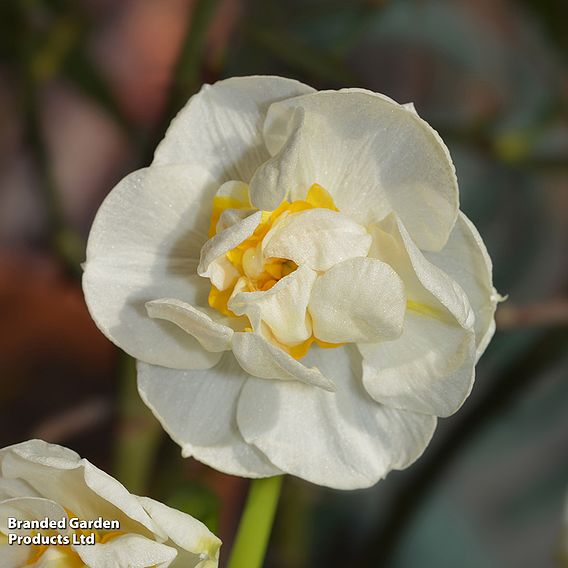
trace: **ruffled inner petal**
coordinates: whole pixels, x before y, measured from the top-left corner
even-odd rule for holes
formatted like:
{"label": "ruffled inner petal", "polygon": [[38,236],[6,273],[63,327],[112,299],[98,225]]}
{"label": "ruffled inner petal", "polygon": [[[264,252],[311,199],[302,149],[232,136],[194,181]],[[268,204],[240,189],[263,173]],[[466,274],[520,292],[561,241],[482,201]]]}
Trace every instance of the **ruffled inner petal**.
{"label": "ruffled inner petal", "polygon": [[262,244],[262,250],[265,257],[285,258],[317,271],[325,271],[340,262],[349,258],[367,255],[372,241],[371,237],[363,227],[343,214],[328,209],[316,208],[283,216],[267,234],[264,238]]}
{"label": "ruffled inner petal", "polygon": [[241,221],[234,224],[214,236],[205,243],[201,251],[199,264],[197,268],[197,273],[203,277],[210,277],[211,265],[230,251],[252,236],[261,221],[262,213],[258,211],[245,218]]}
{"label": "ruffled inner petal", "polygon": [[406,305],[404,286],[400,278],[390,266],[378,260],[365,258],[352,258],[336,265],[317,279],[312,291],[309,307],[309,311],[312,317],[314,336],[321,340],[332,343],[359,342],[373,342],[393,339],[401,335]]}
{"label": "ruffled inner petal", "polygon": [[278,281],[273,287],[264,292],[240,292],[231,297],[228,306],[236,315],[247,315],[255,331],[261,331],[261,323],[267,325],[276,339],[291,346],[306,340],[312,335],[311,323],[307,312],[307,308],[313,285],[317,277],[316,273],[309,268],[302,266],[287,276]]}
{"label": "ruffled inner petal", "polygon": [[327,377],[316,367],[308,367],[298,361],[280,348],[271,343],[261,335],[256,333],[245,332],[235,334],[233,341],[233,352],[238,362],[245,371],[256,377],[267,379],[276,379],[286,381],[297,381],[329,391],[334,391],[335,387],[332,381]]}
{"label": "ruffled inner petal", "polygon": [[457,410],[471,391],[474,378],[475,350],[474,314],[464,291],[451,277],[426,259],[413,242],[402,223],[392,214],[370,230],[375,239],[369,255],[389,263],[401,277],[405,284],[407,296],[407,309],[402,336],[390,342],[358,345],[364,359],[363,378],[365,389],[378,401],[396,408],[442,416],[448,416]]}
{"label": "ruffled inner petal", "polygon": [[477,352],[477,360],[481,356],[489,342],[495,330],[494,314],[500,297],[492,285],[492,264],[484,244],[476,228],[461,211],[455,226],[445,247],[438,252],[428,252],[424,255],[430,262],[440,268],[461,286],[467,295],[475,314],[475,329]]}
{"label": "ruffled inner petal", "polygon": [[207,314],[184,302],[174,299],[160,299],[145,303],[149,317],[163,319],[172,322],[197,339],[202,346],[209,351],[218,352],[230,350],[233,330],[229,327],[216,322]]}

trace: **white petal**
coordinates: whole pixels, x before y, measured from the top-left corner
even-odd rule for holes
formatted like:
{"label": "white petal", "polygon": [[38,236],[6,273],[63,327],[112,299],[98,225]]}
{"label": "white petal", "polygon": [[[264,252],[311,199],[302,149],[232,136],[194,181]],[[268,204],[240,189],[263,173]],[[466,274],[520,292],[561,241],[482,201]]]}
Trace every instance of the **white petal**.
{"label": "white petal", "polygon": [[374,241],[369,255],[377,257],[391,265],[402,279],[405,285],[408,299],[408,309],[401,338],[382,344],[359,346],[364,358],[364,384],[370,394],[379,402],[410,411],[423,412],[440,416],[448,416],[457,410],[471,391],[474,377],[475,350],[473,329],[475,318],[465,292],[450,276],[428,261],[418,249],[406,231],[404,226],[394,215],[390,215],[373,229]]}
{"label": "white petal", "polygon": [[[2,541],[0,540],[0,557],[3,563],[3,568],[22,568],[22,566],[28,566],[28,557],[35,551],[31,546],[2,544]],[[1,540],[2,535],[0,535]]]}
{"label": "white petal", "polygon": [[256,377],[267,379],[276,379],[286,381],[299,381],[312,387],[316,387],[333,392],[335,388],[334,383],[316,367],[307,367],[276,346],[273,345],[257,333],[243,332],[234,334],[233,341],[233,352],[238,362],[245,371]]}
{"label": "white petal", "polygon": [[360,357],[353,348],[345,347],[324,350],[312,347],[306,358],[309,363],[316,364],[336,383],[337,392],[332,393],[310,387],[299,382],[273,382],[251,379],[245,385],[240,397],[237,418],[239,427],[246,440],[256,445],[276,464],[283,470],[317,484],[342,489],[353,489],[371,486],[393,469],[404,469],[420,456],[432,436],[436,422],[435,417],[398,411],[378,404],[362,389],[360,374]]}
{"label": "white petal", "polygon": [[77,567],[77,561],[74,559],[70,560],[68,552],[64,549],[62,550],[55,547],[49,547],[39,558],[37,561],[30,565],[24,565],[33,568],[69,568],[70,565],[73,568]]}
{"label": "white petal", "polygon": [[30,484],[40,495],[55,502],[82,518],[90,519],[100,517],[113,519],[120,515],[121,530],[128,532],[137,532],[149,536],[159,531],[133,495],[128,492],[119,482],[70,450],[38,440],[32,440],[0,450],[0,469],[2,476],[9,478],[20,478]]}
{"label": "white petal", "polygon": [[30,497],[34,496],[39,498],[39,494],[28,484],[24,481],[19,479],[9,479],[0,476],[0,501],[2,500],[25,496]]}
{"label": "white petal", "polygon": [[494,315],[498,297],[492,285],[492,264],[484,244],[477,230],[464,214],[460,212],[455,226],[445,247],[440,252],[424,254],[428,260],[440,268],[461,286],[467,295],[475,315],[475,328],[477,351],[477,358],[479,358],[488,344],[495,330]]}
{"label": "white petal", "polygon": [[366,256],[371,244],[371,237],[363,227],[346,216],[328,209],[317,208],[288,215],[275,225],[263,239],[262,246],[264,256],[268,258],[283,258],[292,260],[299,265],[304,265],[314,270],[321,271],[327,270],[339,262],[353,257]]}
{"label": "white petal", "polygon": [[209,351],[217,352],[230,350],[233,333],[232,329],[215,321],[205,313],[184,302],[174,299],[160,299],[145,303],[149,317],[163,319],[172,322],[197,339],[203,347]]}
{"label": "white petal", "polygon": [[[364,225],[382,218],[393,211],[401,218],[418,246],[424,250],[438,250],[443,247],[455,222],[458,209],[458,191],[455,170],[447,149],[437,133],[416,114],[384,96],[359,89],[348,89],[340,91],[319,92],[275,103],[268,112],[264,130],[266,143],[275,158],[269,166],[279,175],[265,176],[264,183],[273,183],[265,190],[270,194],[277,193],[275,186],[286,184],[292,200],[304,198],[310,186],[317,182],[329,191],[339,209]],[[256,204],[251,184],[251,200]]]}
{"label": "white petal", "polygon": [[226,353],[215,368],[199,372],[175,370],[138,363],[138,388],[141,396],[173,440],[181,447],[185,457],[193,456],[198,460],[226,473],[249,477],[263,477],[281,473],[258,450],[245,442],[236,426],[236,405],[241,388],[248,376],[241,369],[231,354]]}
{"label": "white petal", "polygon": [[312,92],[312,88],[290,79],[266,76],[232,78],[209,85],[204,85],[199,93],[193,96],[172,122],[163,140],[156,150],[154,164],[197,164],[204,167],[221,182],[231,180],[249,181],[257,167],[269,158],[262,136],[262,128],[267,109],[274,102]]}
{"label": "white petal", "polygon": [[[47,517],[51,520],[60,520],[67,517],[67,514],[61,505],[49,499],[34,497],[18,497],[0,502],[0,532],[7,534],[12,533],[20,535],[36,534],[28,529],[8,529],[8,517],[15,518],[19,520],[40,520]],[[59,531],[64,533],[67,531]]]}
{"label": "white petal", "polygon": [[236,180],[231,180],[222,184],[216,192],[215,197],[226,198],[236,202],[245,207],[251,208],[252,206],[250,201],[249,186],[242,181]]}
{"label": "white petal", "polygon": [[194,276],[199,252],[206,239],[210,200],[215,187],[211,185],[211,177],[196,168],[178,166],[146,168],[133,173],[122,180],[107,197],[98,212],[90,232],[83,278],[83,289],[89,310],[96,324],[106,336],[135,358],[167,366],[187,368],[208,368],[216,363],[218,355],[206,352],[196,340],[171,323],[149,318],[144,307],[147,301],[165,297],[173,297],[195,305],[207,305],[208,286]]}
{"label": "white petal", "polygon": [[5,477],[4,462],[11,454],[15,454],[32,463],[44,463],[53,467],[68,469],[76,468],[81,459],[79,455],[71,449],[55,444],[50,444],[41,440],[34,439],[0,449],[0,471]]}
{"label": "white petal", "polygon": [[438,318],[445,318],[451,322],[455,321],[465,329],[473,328],[475,317],[468,299],[462,288],[448,275],[426,259],[423,254],[417,247],[403,225],[397,217],[392,214],[369,230],[373,235],[373,244],[369,252],[369,257],[376,258],[392,266],[404,283],[408,299],[411,306],[429,313],[436,313]]}
{"label": "white petal", "polygon": [[457,324],[418,314],[409,311],[404,323],[402,336],[394,341],[372,344],[358,344],[363,357],[363,382],[370,395],[377,401],[395,408],[445,417],[457,411],[469,394],[473,385],[475,356],[474,334],[472,330],[464,329]]}
{"label": "white petal", "polygon": [[359,257],[347,260],[337,264],[317,279],[313,289],[309,305],[309,311],[312,317],[313,331],[316,338],[332,343],[355,342],[372,342],[393,339],[401,335],[406,305],[406,300],[403,283],[394,270],[388,265],[378,260]]}
{"label": "white petal", "polygon": [[184,564],[184,566],[193,567],[203,560],[217,561],[221,542],[203,523],[187,514],[180,512],[152,499],[145,497],[138,497],[147,512],[173,543],[182,550],[191,552],[194,556],[192,564]]}
{"label": "white petal", "polygon": [[126,534],[113,539],[103,544],[98,543],[94,545],[74,545],[74,549],[89,568],[130,568],[134,566],[138,568],[149,568],[153,567],[164,568],[168,567],[178,554],[175,548],[149,539],[137,534]]}
{"label": "white petal", "polygon": [[232,226],[243,221],[247,217],[254,213],[256,211],[251,208],[245,209],[241,209],[229,208],[223,211],[216,226],[216,232],[219,233]]}
{"label": "white petal", "polygon": [[221,198],[224,209],[221,214],[215,228],[217,234],[252,214],[255,210],[252,206],[250,201],[248,185],[240,181],[231,180],[222,184],[215,195],[215,199]]}
{"label": "white petal", "polygon": [[252,235],[260,223],[262,214],[259,210],[251,215],[227,228],[210,239],[205,243],[201,251],[200,260],[197,272],[201,277],[210,277],[210,272],[212,263],[240,244]]}
{"label": "white petal", "polygon": [[225,290],[235,283],[240,276],[240,272],[235,267],[227,258],[224,254],[215,260],[209,265],[208,274],[210,281],[217,289],[222,291]]}
{"label": "white petal", "polygon": [[405,103],[401,105],[404,109],[416,115],[418,115],[417,111],[413,102],[408,102],[410,103]]}
{"label": "white petal", "polygon": [[286,143],[273,158],[267,160],[257,169],[250,183],[250,192],[251,202],[259,209],[269,211],[276,209],[281,202],[287,198],[291,188],[295,187],[299,179],[309,179],[312,172],[308,169],[304,171],[301,157],[304,120],[305,114],[303,109],[296,109],[293,115],[289,117],[289,123],[286,128],[289,138]]}
{"label": "white petal", "polygon": [[313,270],[304,266],[300,266],[293,272],[278,281],[273,287],[266,291],[254,292],[241,292],[234,295],[229,302],[229,307],[235,314],[248,316],[254,330],[260,331],[262,321],[268,326],[278,341],[291,345],[297,344],[311,337],[311,326],[307,313],[307,307],[312,287],[317,275]]}

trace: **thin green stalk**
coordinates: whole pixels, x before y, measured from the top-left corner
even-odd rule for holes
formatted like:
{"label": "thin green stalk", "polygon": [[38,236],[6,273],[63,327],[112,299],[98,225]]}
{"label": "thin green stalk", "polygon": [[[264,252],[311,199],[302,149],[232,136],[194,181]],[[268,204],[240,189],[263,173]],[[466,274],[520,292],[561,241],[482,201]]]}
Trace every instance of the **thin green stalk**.
{"label": "thin green stalk", "polygon": [[253,480],[251,485],[229,562],[228,568],[261,568],[267,547],[280,494],[282,482],[282,476]]}

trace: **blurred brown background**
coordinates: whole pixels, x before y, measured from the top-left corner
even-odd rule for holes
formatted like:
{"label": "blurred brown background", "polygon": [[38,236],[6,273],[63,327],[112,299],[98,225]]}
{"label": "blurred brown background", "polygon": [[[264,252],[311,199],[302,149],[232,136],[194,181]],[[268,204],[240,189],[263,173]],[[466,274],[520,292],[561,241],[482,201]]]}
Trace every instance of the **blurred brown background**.
{"label": "blurred brown background", "polygon": [[132,364],[97,331],[85,309],[80,284],[80,263],[84,258],[84,244],[97,207],[116,182],[129,171],[148,164],[170,118],[202,83],[233,75],[278,74],[296,78],[320,89],[359,86],[382,92],[402,103],[413,101],[419,113],[438,130],[450,148],[460,181],[462,208],[478,226],[495,264],[495,286],[510,299],[498,309],[498,334],[480,364],[474,393],[457,415],[442,421],[433,443],[419,463],[366,491],[336,492],[287,478],[266,563],[267,567],[545,567],[558,565],[560,529],[568,482],[568,262],[568,4],[563,0],[286,0],[2,0],[0,9],[0,427],[2,447],[34,436],[67,445],[121,479],[132,491],[145,492],[195,514],[221,533],[227,553],[248,484],[179,457],[178,448],[164,436],[136,396]]}

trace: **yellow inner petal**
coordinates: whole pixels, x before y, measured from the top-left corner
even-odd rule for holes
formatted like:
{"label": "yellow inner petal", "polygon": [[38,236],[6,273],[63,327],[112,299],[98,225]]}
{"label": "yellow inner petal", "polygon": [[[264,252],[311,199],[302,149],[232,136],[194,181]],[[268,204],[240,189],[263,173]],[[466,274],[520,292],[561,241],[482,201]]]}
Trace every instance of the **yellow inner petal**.
{"label": "yellow inner petal", "polygon": [[[260,247],[262,240],[281,216],[315,208],[323,208],[338,211],[330,194],[320,184],[314,183],[309,189],[305,200],[297,200],[292,202],[284,201],[272,212],[263,211],[261,221],[252,235],[233,249],[226,253],[226,257],[245,280],[246,284],[245,290],[251,292],[268,290],[282,278],[296,270],[297,265],[289,259],[271,258],[260,261]],[[216,234],[216,226],[223,212],[227,209],[245,209],[251,207],[246,199],[238,199],[226,196],[218,196],[213,199],[213,209],[209,232],[210,238]],[[224,315],[237,317],[228,307],[228,301],[234,290],[234,285],[222,291],[212,285],[208,300],[210,306]],[[312,336],[304,342],[294,346],[280,345],[283,349],[296,359],[302,358],[314,342],[321,347],[328,348],[337,347],[341,344],[332,344],[323,342]]]}

